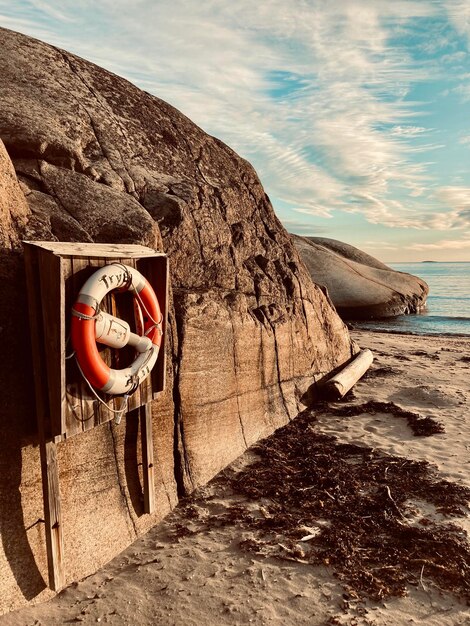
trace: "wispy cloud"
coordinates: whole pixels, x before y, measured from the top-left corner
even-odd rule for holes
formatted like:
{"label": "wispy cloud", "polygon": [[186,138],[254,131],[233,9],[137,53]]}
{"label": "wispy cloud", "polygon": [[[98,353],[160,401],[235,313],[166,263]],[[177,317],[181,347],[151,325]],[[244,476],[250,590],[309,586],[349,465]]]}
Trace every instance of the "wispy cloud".
{"label": "wispy cloud", "polygon": [[399,126],[395,126],[391,129],[391,133],[393,136],[406,137],[412,137],[422,135],[429,132],[433,129],[430,129],[423,127],[409,125],[407,126],[403,126],[397,125]]}
{"label": "wispy cloud", "polygon": [[[400,41],[399,33],[437,16],[447,16],[456,32],[470,36],[470,5],[464,0],[450,0],[442,6],[431,0],[341,0],[329,3],[318,0],[269,0],[254,4],[252,0],[192,2],[181,0],[140,0],[131,3],[126,0],[62,0],[23,0],[13,3],[0,0],[0,23],[40,37],[79,54],[125,76],[143,88],[172,103],[209,132],[222,138],[255,165],[271,198],[282,205],[281,215],[287,222],[295,213],[325,218],[343,211],[361,213],[369,222],[389,227],[428,228],[430,224],[464,224],[467,209],[455,206],[456,188],[444,187],[437,194],[428,163],[416,156],[443,147],[435,138],[436,129],[415,122],[422,105],[407,98],[414,84],[431,79],[430,67],[418,61]],[[441,51],[443,63],[464,62],[465,53],[449,46],[449,33],[440,31],[425,44]]]}
{"label": "wispy cloud", "polygon": [[329,230],[323,226],[319,226],[318,224],[306,220],[286,218],[283,221],[284,226],[289,232],[294,233],[301,235],[308,236],[322,236],[328,234]]}
{"label": "wispy cloud", "polygon": [[52,3],[44,0],[29,0],[30,5],[34,8],[55,20],[57,20],[60,22],[71,22],[75,21],[73,17],[60,9]]}
{"label": "wispy cloud", "polygon": [[409,249],[417,251],[423,251],[428,250],[432,251],[455,250],[470,250],[470,232],[468,232],[463,234],[463,238],[449,239],[443,239],[430,243],[410,244]]}
{"label": "wispy cloud", "polygon": [[470,100],[470,82],[468,76],[462,76],[462,80],[466,82],[464,82],[451,89],[445,91],[446,95],[452,94],[456,94],[460,98],[463,103],[468,103]]}
{"label": "wispy cloud", "polygon": [[470,4],[465,0],[445,0],[443,3],[447,11],[451,23],[457,31],[466,36],[470,37]]}
{"label": "wispy cloud", "polygon": [[378,250],[397,251],[401,248],[395,245],[394,245],[387,241],[375,241],[364,241],[363,246],[371,249],[372,250]]}
{"label": "wispy cloud", "polygon": [[430,223],[432,227],[441,230],[449,230],[459,228],[467,228],[470,224],[470,188],[461,186],[449,186],[436,189],[436,196],[448,210],[442,213],[436,213],[432,218]]}

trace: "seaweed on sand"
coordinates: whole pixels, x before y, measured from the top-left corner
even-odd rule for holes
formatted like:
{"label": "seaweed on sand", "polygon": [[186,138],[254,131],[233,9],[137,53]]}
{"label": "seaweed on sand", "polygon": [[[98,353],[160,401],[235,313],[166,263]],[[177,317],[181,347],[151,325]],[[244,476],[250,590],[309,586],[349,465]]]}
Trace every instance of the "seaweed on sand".
{"label": "seaweed on sand", "polygon": [[238,473],[224,472],[218,480],[229,486],[234,495],[242,495],[251,506],[235,504],[227,510],[205,520],[210,526],[233,525],[253,532],[252,538],[241,542],[241,548],[263,555],[329,566],[348,589],[350,597],[380,599],[390,596],[405,595],[408,585],[423,586],[431,581],[440,587],[470,601],[470,546],[464,531],[451,523],[424,518],[419,522],[412,518],[412,501],[424,499],[435,506],[438,512],[446,516],[466,514],[470,493],[468,488],[440,479],[429,464],[380,453],[369,448],[339,443],[334,437],[316,432],[314,415],[305,411],[301,416],[253,448],[260,459]]}

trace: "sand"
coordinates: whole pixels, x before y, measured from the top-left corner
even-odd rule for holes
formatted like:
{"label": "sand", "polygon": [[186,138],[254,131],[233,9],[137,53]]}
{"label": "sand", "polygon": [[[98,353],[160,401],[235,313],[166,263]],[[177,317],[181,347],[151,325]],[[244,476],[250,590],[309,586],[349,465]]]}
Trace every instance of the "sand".
{"label": "sand", "polygon": [[[277,503],[278,519],[273,513],[273,499],[257,493],[256,464],[267,454],[278,454],[282,466],[282,448],[292,446],[284,431],[268,439],[261,449],[249,450],[217,478],[181,504],[165,520],[94,575],[67,588],[50,602],[26,608],[0,618],[0,624],[46,626],[65,623],[145,625],[253,624],[312,625],[328,624],[375,625],[423,624],[430,625],[470,625],[469,595],[451,592],[452,585],[437,583],[428,560],[409,575],[403,597],[372,597],[357,592],[348,577],[352,572],[332,566],[326,550],[319,560],[317,555],[327,528],[335,524],[335,507],[343,506],[335,491],[325,489],[324,515],[309,519],[303,526],[286,531],[290,512]],[[352,467],[366,459],[368,464],[386,458],[385,477],[389,468],[413,466],[411,461],[429,461],[436,469],[434,480],[447,479],[449,494],[455,486],[470,487],[470,338],[426,337],[354,331],[353,336],[362,347],[371,348],[376,358],[367,375],[355,386],[347,401],[319,405],[299,419],[306,437],[328,435],[349,446],[338,447]],[[468,538],[470,523],[468,501],[443,513],[424,489],[407,500],[399,493],[390,473],[390,481],[370,485],[370,493],[380,492],[384,498],[385,518],[401,527],[420,529],[454,524],[452,533],[463,555],[461,562],[462,581],[470,570]],[[348,416],[343,412],[371,402],[394,403],[397,407],[442,424],[444,432],[416,437],[406,418],[393,415],[393,410],[376,410],[385,404],[366,405],[375,409]],[[316,493],[314,484],[303,487],[305,511],[310,511],[309,493]],[[262,536],[257,526],[265,528],[268,522],[277,528]],[[273,470],[271,490],[275,495],[278,475]],[[360,460],[357,450],[368,449]],[[333,439],[326,438],[330,446],[336,447]]]}

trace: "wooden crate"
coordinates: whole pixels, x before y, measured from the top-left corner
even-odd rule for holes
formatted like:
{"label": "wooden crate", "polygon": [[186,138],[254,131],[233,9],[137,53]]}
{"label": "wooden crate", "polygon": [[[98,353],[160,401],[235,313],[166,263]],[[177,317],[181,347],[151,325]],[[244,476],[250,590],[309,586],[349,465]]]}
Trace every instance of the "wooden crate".
{"label": "wooden crate", "polygon": [[[65,584],[63,560],[64,551],[61,518],[59,476],[57,464],[56,444],[111,420],[122,406],[122,398],[105,397],[109,408],[98,401],[83,378],[73,357],[69,337],[72,307],[83,284],[97,268],[116,262],[137,268],[147,279],[156,293],[163,317],[162,324],[163,336],[158,358],[151,374],[129,399],[127,410],[140,418],[141,426],[145,512],[150,513],[154,511],[154,474],[152,426],[150,402],[165,386],[165,350],[167,325],[169,268],[166,255],[140,245],[99,244],[27,241],[24,246],[38,426],[40,444],[50,588],[58,590]],[[132,295],[128,293],[111,293],[102,302],[101,309],[132,323]],[[125,349],[118,351],[103,347],[100,355],[110,366],[119,369],[127,366],[133,359],[132,351]]]}
{"label": "wooden crate", "polygon": [[[68,340],[72,308],[81,287],[90,275],[98,268],[113,262],[118,262],[137,268],[148,280],[155,290],[163,315],[163,337],[158,359],[151,375],[129,399],[128,411],[136,409],[152,400],[165,386],[165,353],[168,289],[168,257],[146,247],[134,245],[86,244],[50,242],[24,242],[30,318],[38,410],[42,415],[46,436],[57,440],[71,437],[113,419],[114,414],[99,402],[89,389],[78,369],[74,357],[67,358],[73,351]],[[103,302],[102,309],[117,316],[130,319],[132,295],[110,293]],[[128,362],[120,365],[118,361],[126,360],[117,351],[103,347],[101,354],[104,360],[114,367],[124,367],[133,358],[127,354]],[[122,402],[121,397],[109,400],[110,409],[118,410]]]}

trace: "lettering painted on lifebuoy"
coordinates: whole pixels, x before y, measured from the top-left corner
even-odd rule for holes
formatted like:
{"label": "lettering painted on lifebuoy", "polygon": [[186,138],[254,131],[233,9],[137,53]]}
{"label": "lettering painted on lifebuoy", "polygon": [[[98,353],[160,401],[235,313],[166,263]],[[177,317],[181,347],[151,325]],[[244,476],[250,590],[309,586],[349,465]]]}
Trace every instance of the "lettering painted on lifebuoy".
{"label": "lettering painted on lifebuoy", "polygon": [[103,282],[107,290],[113,289],[118,287],[125,283],[129,276],[126,272],[122,271],[115,274],[104,275],[98,280]]}
{"label": "lettering painted on lifebuoy", "polygon": [[107,330],[107,335],[114,335],[118,341],[124,340],[128,332],[126,325],[119,323],[119,320],[112,319],[110,322],[109,326]]}

